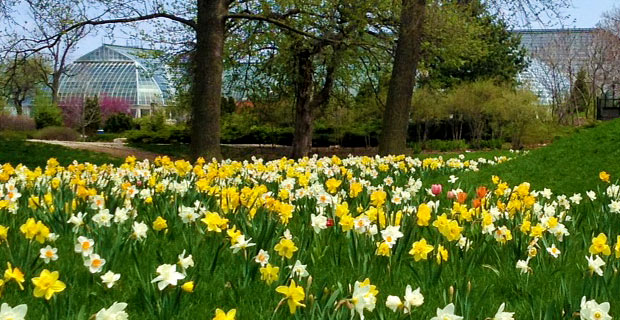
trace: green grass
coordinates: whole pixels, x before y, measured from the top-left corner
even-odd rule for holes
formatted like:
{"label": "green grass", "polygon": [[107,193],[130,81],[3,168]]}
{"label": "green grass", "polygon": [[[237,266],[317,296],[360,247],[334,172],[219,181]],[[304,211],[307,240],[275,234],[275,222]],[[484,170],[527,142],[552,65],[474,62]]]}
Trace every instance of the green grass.
{"label": "green grass", "polygon": [[603,170],[611,174],[613,179],[620,177],[620,119],[600,124],[594,127],[580,129],[571,135],[558,139],[548,146],[530,151],[528,155],[523,156],[502,165],[486,168],[480,171],[463,174],[461,178],[472,184],[490,184],[491,175],[496,175],[511,184],[515,184],[526,181],[530,183],[534,189],[549,188],[556,193],[569,194],[590,190],[594,190],[599,182],[598,173]]}
{"label": "green grass", "polygon": [[106,154],[81,150],[73,149],[55,145],[29,142],[21,140],[0,140],[0,164],[6,163],[10,163],[15,166],[20,163],[29,167],[29,168],[44,167],[48,159],[53,157],[57,159],[61,165],[67,165],[76,160],[79,162],[88,162],[99,165],[109,163],[117,165],[123,163],[122,159],[116,158]]}

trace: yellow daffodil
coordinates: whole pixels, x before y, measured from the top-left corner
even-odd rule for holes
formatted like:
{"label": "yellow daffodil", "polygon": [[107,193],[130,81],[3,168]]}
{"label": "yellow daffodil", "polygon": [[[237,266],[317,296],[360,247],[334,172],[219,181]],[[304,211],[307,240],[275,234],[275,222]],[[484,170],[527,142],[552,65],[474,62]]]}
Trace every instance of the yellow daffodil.
{"label": "yellow daffodil", "polygon": [[409,252],[409,254],[413,256],[415,261],[426,260],[427,258],[428,253],[430,253],[435,248],[431,245],[427,244],[427,242],[424,238],[419,241],[417,241],[412,244],[412,248]]}
{"label": "yellow daffodil", "polygon": [[167,222],[163,217],[160,216],[159,215],[153,223],[153,229],[156,231],[160,231],[165,229],[168,227]]}
{"label": "yellow daffodil", "polygon": [[607,172],[603,171],[602,170],[599,174],[599,179],[604,182],[609,183],[610,183],[610,176]]}
{"label": "yellow daffodil", "polygon": [[45,268],[41,273],[39,277],[32,278],[32,283],[35,285],[34,294],[35,297],[43,297],[47,300],[50,300],[54,294],[61,292],[65,290],[66,286],[62,281],[58,280],[59,276],[59,272],[57,271],[51,272]]}
{"label": "yellow daffodil", "polygon": [[592,239],[592,244],[589,249],[589,252],[594,255],[602,253],[603,254],[607,256],[611,255],[611,249],[609,245],[607,243],[607,237],[604,233],[600,233],[598,236]]}
{"label": "yellow daffodil", "polygon": [[25,282],[24,273],[19,269],[17,267],[13,268],[10,262],[7,262],[7,269],[5,270],[4,277],[4,281],[7,282],[14,280],[18,285],[21,290],[24,290],[23,283]]}
{"label": "yellow daffodil", "polygon": [[261,280],[263,280],[269,285],[275,281],[278,280],[279,276],[279,267],[274,267],[270,264],[268,264],[264,267],[261,267],[259,270],[261,274]]}
{"label": "yellow daffodil", "polygon": [[280,241],[274,248],[275,250],[280,256],[285,257],[288,259],[291,259],[293,255],[298,249],[293,241],[289,239],[284,238],[280,240]]}
{"label": "yellow daffodil", "polygon": [[218,308],[215,312],[215,317],[211,320],[235,320],[236,313],[236,309],[232,309],[227,312],[224,311]]}
{"label": "yellow daffodil", "polygon": [[305,304],[302,304],[300,301],[304,300],[305,296],[304,290],[301,286],[297,286],[294,280],[291,280],[290,286],[280,286],[276,288],[276,292],[283,294],[289,307],[290,313],[293,314],[296,312],[296,307],[305,307]]}

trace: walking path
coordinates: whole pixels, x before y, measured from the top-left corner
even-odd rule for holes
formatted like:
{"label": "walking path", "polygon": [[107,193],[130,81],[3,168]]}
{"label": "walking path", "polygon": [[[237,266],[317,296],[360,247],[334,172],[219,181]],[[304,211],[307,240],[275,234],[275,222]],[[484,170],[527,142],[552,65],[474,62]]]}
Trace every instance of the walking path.
{"label": "walking path", "polygon": [[112,156],[125,159],[128,156],[134,156],[139,160],[147,159],[154,160],[159,154],[154,153],[130,147],[122,143],[108,142],[89,142],[67,141],[44,140],[30,139],[26,141],[32,142],[43,143],[58,145],[70,148],[86,150],[96,152],[106,153]]}

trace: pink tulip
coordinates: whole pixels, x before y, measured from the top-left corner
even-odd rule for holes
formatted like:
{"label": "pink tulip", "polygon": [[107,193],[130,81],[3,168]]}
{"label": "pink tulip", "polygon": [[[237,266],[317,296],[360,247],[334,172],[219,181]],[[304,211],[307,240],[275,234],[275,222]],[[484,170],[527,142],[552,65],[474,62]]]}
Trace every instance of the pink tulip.
{"label": "pink tulip", "polygon": [[447,196],[448,199],[452,199],[456,197],[455,193],[453,192],[455,191],[450,190],[452,191],[448,191]]}
{"label": "pink tulip", "polygon": [[431,187],[431,192],[436,196],[442,193],[442,185],[440,184],[433,184]]}

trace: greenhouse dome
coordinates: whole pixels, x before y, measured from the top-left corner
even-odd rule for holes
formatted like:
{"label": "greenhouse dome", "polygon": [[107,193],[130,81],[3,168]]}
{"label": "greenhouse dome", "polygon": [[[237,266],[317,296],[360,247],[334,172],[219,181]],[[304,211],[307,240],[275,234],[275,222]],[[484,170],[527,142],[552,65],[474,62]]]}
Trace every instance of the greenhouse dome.
{"label": "greenhouse dome", "polygon": [[59,100],[61,105],[64,101],[68,101],[77,99],[81,101],[89,97],[109,97],[124,100],[128,104],[134,117],[139,117],[150,114],[156,107],[168,105],[170,97],[170,87],[166,70],[148,55],[155,50],[105,44],[75,60],[68,68],[65,74],[61,77],[59,91]]}

